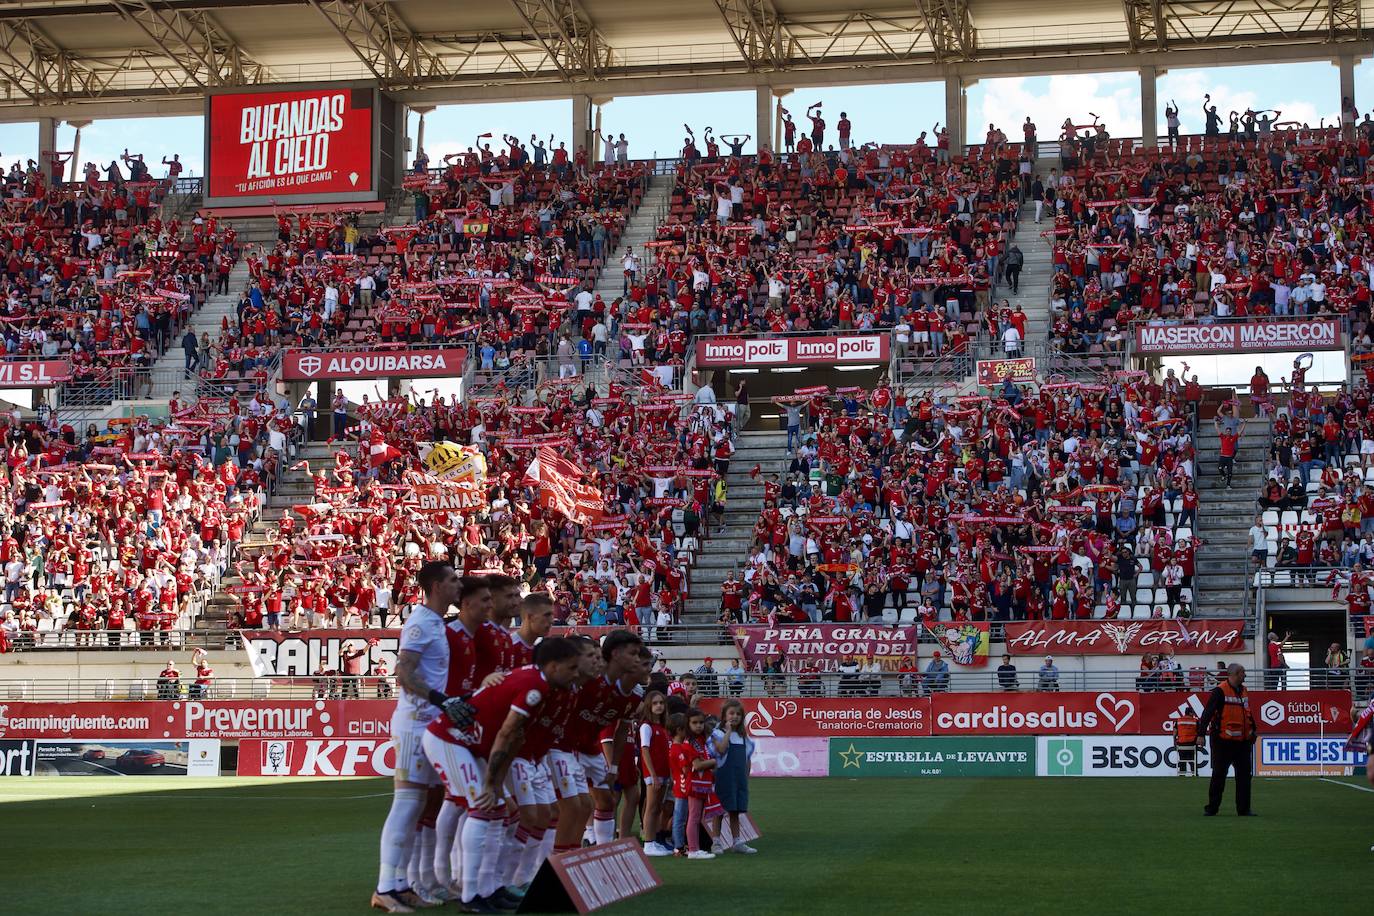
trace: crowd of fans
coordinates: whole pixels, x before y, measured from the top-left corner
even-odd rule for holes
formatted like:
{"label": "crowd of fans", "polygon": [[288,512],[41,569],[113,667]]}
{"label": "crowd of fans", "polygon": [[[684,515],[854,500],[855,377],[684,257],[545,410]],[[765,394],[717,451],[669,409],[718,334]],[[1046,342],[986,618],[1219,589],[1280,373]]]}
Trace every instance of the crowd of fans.
{"label": "crowd of fans", "polygon": [[[413,573],[424,560],[444,558],[466,573],[500,568],[552,596],[557,622],[570,625],[629,625],[649,634],[678,621],[694,555],[707,531],[711,512],[722,512],[727,498],[723,476],[728,467],[733,431],[723,410],[627,374],[602,396],[581,378],[549,379],[530,389],[512,390],[455,403],[417,398],[365,403],[358,410],[360,423],[339,443],[330,467],[310,468],[315,492],[311,503],[295,506],[268,534],[268,544],[239,566],[241,608],[233,625],[300,628],[398,625],[400,609],[415,599]],[[600,511],[572,517],[545,504],[526,474],[541,447],[550,447],[576,464],[600,498]],[[461,481],[433,474],[432,447],[443,442],[463,444],[483,470]]]}
{"label": "crowd of fans", "polygon": [[[187,401],[172,398],[166,418],[136,417],[109,421],[103,429],[81,423],[65,403],[28,421],[17,409],[4,418],[6,458],[0,495],[0,557],[5,585],[0,610],[0,649],[58,642],[58,631],[72,631],[62,645],[165,641],[189,622],[215,587],[277,470],[273,444],[283,445],[292,421],[262,398],[242,406],[236,399]],[[89,167],[80,182],[49,182],[34,162],[6,175],[5,222],[0,231],[1,286],[6,358],[66,360],[71,370],[62,396],[87,407],[146,392],[151,363],[170,347],[193,309],[206,299],[221,263],[233,264],[239,255],[235,229],[198,216],[187,226],[162,216],[159,205],[181,165],[169,163],[169,181],[153,181],[139,155],[125,155],[129,179],[116,161],[104,173]]]}
{"label": "crowd of fans", "polygon": [[723,591],[723,617],[738,620],[993,620],[1185,617],[1192,613],[1191,589],[1198,539],[1192,534],[1198,506],[1190,405],[1176,377],[1154,378],[1142,372],[1119,372],[1101,384],[1057,382],[1005,386],[996,396],[943,396],[929,391],[910,403],[883,382],[872,391],[829,390],[780,399],[797,440],[785,476],[771,475],[765,485],[765,504],[741,578],[731,580]]}
{"label": "crowd of fans", "polygon": [[1133,149],[1127,141],[1110,141],[1032,183],[1032,198],[1053,223],[1055,279],[1051,294],[1054,342],[1066,354],[1101,354],[1121,351],[1132,322],[1202,321],[1272,315],[1348,316],[1357,348],[1368,349],[1370,241],[1364,226],[1371,215],[1364,183],[1374,121],[1345,142],[1335,128],[1312,130],[1296,124],[1263,125],[1228,138],[1195,138],[1166,150]]}

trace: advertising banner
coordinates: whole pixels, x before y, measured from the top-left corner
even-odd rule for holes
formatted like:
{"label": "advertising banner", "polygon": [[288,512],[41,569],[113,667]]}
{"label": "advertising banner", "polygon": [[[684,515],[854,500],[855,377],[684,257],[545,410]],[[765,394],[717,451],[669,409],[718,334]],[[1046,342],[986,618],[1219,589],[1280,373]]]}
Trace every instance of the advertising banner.
{"label": "advertising banner", "polygon": [[[322,663],[325,670],[341,671],[341,653],[365,647],[369,650],[363,659],[365,674],[371,675],[379,664],[385,664],[389,672],[394,673],[396,656],[401,633],[400,629],[371,629],[355,630],[322,628],[296,632],[265,630],[238,630],[245,653],[256,677],[312,677]],[[597,640],[615,628],[586,626],[572,628],[557,626],[551,632],[553,636],[582,635]]]}
{"label": "advertising banner", "polygon": [[278,737],[387,737],[390,733],[390,720],[396,702],[385,700],[287,700],[263,699],[247,701],[123,701],[92,703],[14,702],[0,705],[0,737],[71,740],[89,735],[110,736],[111,740],[208,738],[221,739]]}
{"label": "advertising banner", "polygon": [[867,626],[844,624],[802,624],[782,627],[735,626],[733,634],[746,669],[755,670],[779,654],[785,656],[784,668],[788,671],[815,670],[835,672],[842,661],[855,659],[865,664],[871,658],[885,670],[896,671],[904,659],[915,659],[917,630],[916,626]]}
{"label": "advertising banner", "polygon": [[1132,621],[1041,621],[1010,623],[1005,624],[1007,651],[1014,654],[1107,655],[1124,655],[1154,653],[1171,650],[1179,654],[1207,654],[1244,651],[1244,623],[1240,621],[1210,620],[1146,620]]}
{"label": "advertising banner", "polygon": [[373,190],[374,110],[376,95],[372,88],[315,88],[307,89],[216,94],[207,97],[207,198],[226,198],[365,193]]}
{"label": "advertising banner", "polygon": [[985,360],[977,360],[977,385],[985,387],[1001,386],[1008,377],[1016,384],[1029,383],[1035,381],[1035,358],[1017,358],[1015,359]]}
{"label": "advertising banner", "polygon": [[[834,735],[856,736],[900,735],[899,736],[931,735],[930,699],[922,698],[742,698],[747,723],[754,738],[822,738]],[[705,700],[701,707],[710,714],[718,714],[721,700]]]}
{"label": "advertising banner", "polygon": [[0,776],[26,776],[33,775],[35,759],[35,742],[27,740],[0,740]]}
{"label": "advertising banner", "polygon": [[697,366],[703,368],[726,367],[756,367],[847,363],[886,362],[890,354],[889,336],[885,334],[855,334],[840,336],[764,338],[726,337],[702,340],[697,343]]}
{"label": "advertising banner", "polygon": [[781,738],[756,736],[756,748],[751,760],[750,777],[821,777],[828,775],[828,746],[826,738]]}
{"label": "advertising banner", "polygon": [[1329,318],[1275,318],[1262,320],[1205,324],[1197,323],[1139,326],[1135,330],[1135,352],[1142,354],[1183,354],[1300,351],[1341,349],[1342,345],[1340,320]]}
{"label": "advertising banner", "polygon": [[1255,762],[1256,774],[1265,776],[1352,776],[1355,768],[1367,766],[1367,755],[1345,750],[1346,737],[1262,737],[1259,741]]}
{"label": "advertising banner", "polygon": [[995,735],[1094,734],[1139,734],[1139,695],[1134,693],[1086,692],[1060,693],[940,693],[932,698],[933,731],[938,735]]}
{"label": "advertising banner", "polygon": [[830,775],[834,777],[861,778],[934,776],[1015,777],[1035,775],[1035,738],[836,738],[830,740]]}
{"label": "advertising banner", "polygon": [[393,742],[388,739],[355,740],[283,739],[247,739],[240,742],[237,769],[239,776],[358,776],[363,777],[392,776],[395,768],[395,750]]}
{"label": "advertising banner", "polygon": [[0,362],[0,388],[20,387],[35,388],[50,388],[71,378],[71,368],[68,360],[21,360]]}
{"label": "advertising banner", "polygon": [[[1354,728],[1349,715],[1351,704],[1350,692],[1342,690],[1304,690],[1282,691],[1250,690],[1250,707],[1260,733],[1299,734],[1348,734]],[[1210,692],[1183,693],[1141,693],[1141,732],[1148,734],[1172,734],[1175,720],[1182,715],[1201,716]]]}
{"label": "advertising banner", "polygon": [[988,622],[962,621],[964,622],[925,624],[926,630],[939,644],[947,661],[955,666],[968,668],[986,667],[988,663],[990,638]]}
{"label": "advertising banner", "polygon": [[[1036,776],[1178,776],[1178,757],[1172,736],[1142,735],[1114,737],[1042,737],[1037,739]],[[1209,776],[1211,771],[1208,749],[1196,748],[1196,760],[1199,776]]]}
{"label": "advertising banner", "polygon": [[115,776],[174,775],[219,776],[220,741],[204,739],[177,741],[135,741],[104,739],[84,739],[75,741],[35,741],[33,774],[43,776]]}
{"label": "advertising banner", "polygon": [[282,358],[282,378],[287,381],[346,380],[385,378],[462,377],[466,353],[462,348],[430,349],[304,351],[287,349]]}

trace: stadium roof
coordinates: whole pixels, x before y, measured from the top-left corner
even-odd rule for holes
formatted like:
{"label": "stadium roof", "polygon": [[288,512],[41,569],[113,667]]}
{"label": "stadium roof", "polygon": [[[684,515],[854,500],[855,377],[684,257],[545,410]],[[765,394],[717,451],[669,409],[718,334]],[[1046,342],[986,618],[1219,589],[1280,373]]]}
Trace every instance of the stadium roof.
{"label": "stadium roof", "polygon": [[1361,24],[1374,0],[729,0],[153,0],[6,0],[0,8],[0,119],[15,119],[23,110],[71,113],[74,105],[102,101],[133,110],[193,110],[205,90],[223,86],[372,78],[412,103],[659,91],[939,78],[951,72],[970,75],[1123,68],[1167,60],[1173,66],[1307,59],[1372,52]]}

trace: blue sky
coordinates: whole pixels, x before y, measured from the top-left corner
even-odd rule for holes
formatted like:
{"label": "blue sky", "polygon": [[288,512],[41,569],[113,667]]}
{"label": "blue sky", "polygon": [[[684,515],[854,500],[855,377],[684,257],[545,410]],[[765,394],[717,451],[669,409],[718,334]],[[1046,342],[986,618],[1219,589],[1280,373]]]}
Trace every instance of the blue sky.
{"label": "blue sky", "polygon": [[[1042,138],[1053,136],[1066,115],[1084,124],[1095,111],[1116,137],[1140,134],[1139,83],[1135,71],[1129,72],[983,80],[968,90],[970,140],[980,140],[991,121],[1015,138],[1027,113],[1037,122]],[[1172,98],[1180,104],[1185,132],[1202,131],[1202,93],[1210,92],[1221,113],[1253,107],[1280,108],[1284,121],[1293,118],[1315,125],[1320,118],[1333,119],[1339,107],[1337,70],[1333,64],[1316,63],[1169,71],[1158,80],[1157,93],[1161,134],[1166,101]],[[627,134],[632,158],[676,155],[684,135],[683,122],[691,123],[699,137],[708,124],[719,134],[753,134],[755,121],[754,92],[719,92],[616,98],[602,107],[602,130]],[[928,82],[828,88],[798,88],[782,100],[799,122],[808,104],[821,101],[831,130],[841,111],[848,111],[857,139],[909,143],[944,117],[943,84]],[[566,143],[570,129],[571,102],[563,101],[442,106],[426,117],[426,145],[433,159],[468,148],[480,132],[513,133],[527,139],[533,133],[546,140],[550,131]],[[191,175],[203,174],[202,119],[195,117],[98,120],[82,131],[81,160],[106,164],[128,145],[132,153],[142,152],[156,175],[166,174],[160,159],[179,152]],[[5,165],[37,155],[37,128],[30,124],[0,124],[0,155]],[[1356,105],[1362,112],[1374,102],[1374,62],[1365,62],[1356,69]],[[70,150],[74,129],[62,124],[58,133],[58,149]]]}

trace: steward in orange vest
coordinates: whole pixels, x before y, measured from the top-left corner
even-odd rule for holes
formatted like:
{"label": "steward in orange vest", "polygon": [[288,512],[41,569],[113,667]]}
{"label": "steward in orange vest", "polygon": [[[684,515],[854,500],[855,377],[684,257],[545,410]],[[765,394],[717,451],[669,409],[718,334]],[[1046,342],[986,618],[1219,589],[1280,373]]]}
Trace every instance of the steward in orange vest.
{"label": "steward in orange vest", "polygon": [[1205,736],[1210,738],[1212,776],[1210,780],[1208,802],[1204,809],[1204,815],[1214,816],[1219,812],[1228,772],[1234,768],[1236,777],[1236,808],[1238,816],[1251,816],[1251,784],[1253,765],[1253,748],[1257,738],[1256,724],[1249,705],[1249,695],[1244,688],[1245,668],[1237,663],[1228,667],[1226,680],[1213,690],[1199,722],[1197,739],[1200,744]]}

